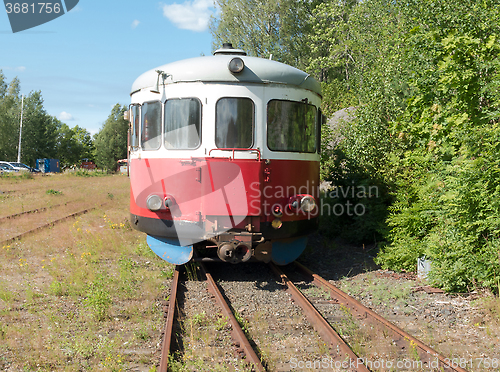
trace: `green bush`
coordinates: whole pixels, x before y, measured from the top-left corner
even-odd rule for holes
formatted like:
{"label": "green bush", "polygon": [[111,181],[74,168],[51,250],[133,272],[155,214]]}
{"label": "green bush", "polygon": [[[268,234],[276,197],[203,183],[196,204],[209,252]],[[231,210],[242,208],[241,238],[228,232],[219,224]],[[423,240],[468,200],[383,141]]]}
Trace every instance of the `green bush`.
{"label": "green bush", "polygon": [[104,277],[101,275],[92,282],[87,285],[87,290],[86,297],[84,301],[85,307],[90,310],[91,313],[96,320],[100,321],[104,320],[108,316],[108,312],[112,302],[110,294],[106,287],[106,283]]}
{"label": "green bush", "polygon": [[[498,6],[491,7],[490,2],[477,3],[473,1],[453,2],[435,1],[434,10],[415,7],[420,13],[417,18],[421,22],[408,33],[408,58],[420,55],[422,69],[414,74],[413,95],[399,120],[391,123],[389,130],[396,142],[388,164],[395,170],[396,180],[394,191],[395,203],[391,206],[388,221],[390,229],[389,243],[378,256],[377,262],[386,268],[415,270],[416,258],[424,255],[432,260],[431,282],[449,291],[462,291],[481,286],[497,289],[500,276],[499,240],[500,236],[500,138],[498,89],[500,85],[499,72],[500,32]],[[460,11],[467,15],[459,24],[449,20]]]}

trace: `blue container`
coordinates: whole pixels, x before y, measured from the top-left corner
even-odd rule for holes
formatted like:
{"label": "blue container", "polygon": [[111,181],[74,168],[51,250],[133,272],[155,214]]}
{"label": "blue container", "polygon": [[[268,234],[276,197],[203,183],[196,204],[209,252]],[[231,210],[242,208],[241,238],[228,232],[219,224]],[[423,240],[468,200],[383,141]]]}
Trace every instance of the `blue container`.
{"label": "blue container", "polygon": [[40,170],[41,172],[46,173],[59,173],[60,171],[59,159],[37,159],[36,162],[36,168]]}

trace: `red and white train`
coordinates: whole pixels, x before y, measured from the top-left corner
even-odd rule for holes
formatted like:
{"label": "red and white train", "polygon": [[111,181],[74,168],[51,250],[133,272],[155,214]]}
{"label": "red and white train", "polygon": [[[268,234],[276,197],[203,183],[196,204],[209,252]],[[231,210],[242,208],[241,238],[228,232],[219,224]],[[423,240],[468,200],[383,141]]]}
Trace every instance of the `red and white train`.
{"label": "red and white train", "polygon": [[294,261],[305,249],[308,235],[318,227],[319,163],[321,112],[321,85],[305,72],[275,61],[247,56],[245,52],[225,43],[213,56],[200,57],[167,64],[142,74],[133,84],[128,115],[130,121],[129,156],[131,191],[130,211],[132,226],[148,235],[147,241],[152,250],[166,261],[179,265],[192,260],[196,248],[196,257],[210,257],[235,264],[253,259],[284,264]]}

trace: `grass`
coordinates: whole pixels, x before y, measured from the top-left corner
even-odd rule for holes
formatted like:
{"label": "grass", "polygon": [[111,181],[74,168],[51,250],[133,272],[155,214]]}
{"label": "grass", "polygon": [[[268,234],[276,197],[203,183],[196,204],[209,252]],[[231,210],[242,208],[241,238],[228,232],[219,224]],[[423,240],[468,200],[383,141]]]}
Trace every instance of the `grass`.
{"label": "grass", "polygon": [[[497,325],[500,325],[500,298],[495,296],[491,296],[481,300],[481,305],[480,305],[485,311],[494,321]],[[478,325],[480,324],[478,321]]]}
{"label": "grass", "polygon": [[62,192],[57,190],[52,189],[48,189],[46,192],[46,194],[51,195],[62,195]]}
{"label": "grass", "polygon": [[17,173],[11,172],[13,173],[5,172],[0,175],[0,179],[1,178],[12,180],[27,180],[35,178],[31,172],[21,171],[23,172],[15,172]]}
{"label": "grass", "polygon": [[408,300],[411,293],[412,282],[407,282],[400,284],[402,285],[395,286],[393,281],[386,278],[376,278],[374,273],[370,273],[360,279],[354,280],[343,280],[342,282],[341,289],[349,294],[354,296],[366,293],[371,296],[371,300],[374,305],[388,304],[392,307],[396,306],[400,308],[411,312],[413,310],[407,308]]}
{"label": "grass", "polygon": [[306,296],[316,298],[320,298],[328,300],[332,299],[331,298],[329,292],[316,286],[312,285],[308,287],[302,290],[302,291]]}
{"label": "grass", "polygon": [[[0,240],[35,227],[34,219],[53,220],[83,209],[95,209],[74,219],[43,230],[13,243],[0,245],[0,370],[59,371],[124,371],[136,365],[153,372],[159,359],[156,345],[160,340],[160,331],[163,327],[163,315],[158,299],[165,291],[174,268],[154,255],[145,243],[145,235],[133,230],[128,223],[129,182],[126,176],[107,176],[91,177],[62,174],[47,176],[36,175],[33,180],[10,177],[0,178],[0,191],[9,190],[8,197],[0,199],[0,217],[47,206],[60,205],[45,212],[0,222]],[[136,354],[133,350],[151,350]]]}
{"label": "grass", "polygon": [[232,350],[224,345],[230,344],[230,336],[229,332],[230,328],[227,318],[223,317],[217,312],[209,312],[203,311],[189,315],[181,323],[184,347],[182,351],[179,351],[169,356],[169,371],[176,372],[206,371],[207,372],[218,371],[223,372],[236,370],[244,372],[253,370],[242,360],[232,356]]}

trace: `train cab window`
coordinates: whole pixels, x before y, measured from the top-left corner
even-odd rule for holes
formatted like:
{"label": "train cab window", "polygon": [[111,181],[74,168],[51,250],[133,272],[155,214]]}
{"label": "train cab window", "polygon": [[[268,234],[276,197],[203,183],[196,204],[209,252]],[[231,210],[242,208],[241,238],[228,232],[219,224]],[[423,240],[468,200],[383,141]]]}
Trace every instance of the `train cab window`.
{"label": "train cab window", "polygon": [[317,122],[316,118],[317,110],[315,106],[301,102],[278,100],[272,100],[268,102],[267,115],[267,143],[270,150],[277,151],[300,152],[312,153],[316,152],[317,138]]}
{"label": "train cab window", "polygon": [[183,99],[177,99],[167,100],[165,104],[165,147],[168,149],[195,149],[200,145],[201,139],[201,104],[199,100],[195,98],[187,98]]}
{"label": "train cab window", "polygon": [[161,142],[161,103],[157,101],[158,102],[147,102],[143,104],[141,109],[142,119],[141,145],[143,150],[155,150],[159,149]]}
{"label": "train cab window", "polygon": [[131,108],[131,132],[130,145],[133,149],[137,149],[139,146],[139,139],[140,117],[140,106],[138,105],[132,105]]}
{"label": "train cab window", "polygon": [[254,104],[252,100],[248,98],[234,98],[220,98],[216,105],[216,123],[215,134],[216,146],[219,148],[250,148],[253,144],[254,120]]}

